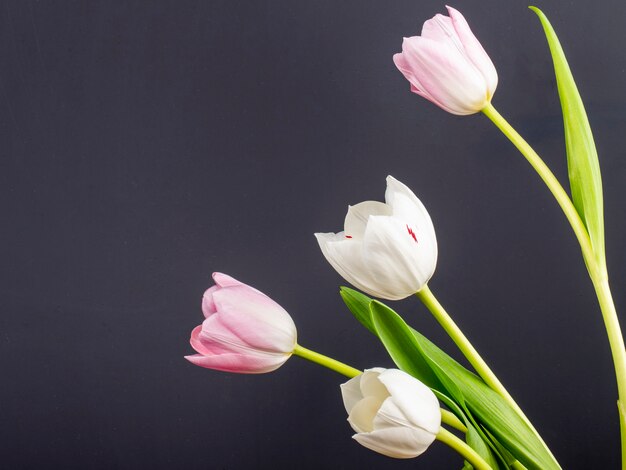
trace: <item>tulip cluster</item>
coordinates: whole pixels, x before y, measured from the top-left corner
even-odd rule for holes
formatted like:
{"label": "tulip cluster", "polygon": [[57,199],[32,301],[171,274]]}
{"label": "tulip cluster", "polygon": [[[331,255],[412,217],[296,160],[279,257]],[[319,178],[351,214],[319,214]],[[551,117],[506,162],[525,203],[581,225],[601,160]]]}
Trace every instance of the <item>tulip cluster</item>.
{"label": "tulip cluster", "polygon": [[[431,312],[459,348],[475,371],[466,369],[411,327],[393,309],[350,288],[341,288],[344,301],[356,318],[380,339],[399,369],[370,368],[362,371],[298,345],[294,320],[280,305],[261,292],[225,274],[213,273],[214,286],[205,291],[202,301],[203,323],[192,330],[190,344],[197,353],[186,357],[192,364],[221,371],[252,374],[275,371],[294,354],[317,363],[350,378],[340,389],[354,439],[366,448],[392,458],[414,458],[421,454],[437,439],[462,454],[468,468],[480,470],[520,469],[560,470],[559,464],[523,412],[427,286],[437,265],[438,249],[434,226],[428,211],[410,188],[388,175],[384,201],[365,201],[348,207],[342,231],[314,234],[324,257],[346,282],[375,298],[396,301],[415,295]],[[573,202],[537,154],[490,105],[499,80],[495,67],[460,12],[448,6],[448,16],[438,14],[423,24],[421,35],[404,38],[401,52],[393,56],[394,63],[410,84],[410,90],[452,114],[465,115],[483,112],[507,135],[542,177],[562,207],[577,236],[605,318],[615,362],[622,403],[626,397],[626,352],[608,285],[604,249],[601,184],[593,140],[582,105],[556,36],[544,15],[537,10],[552,48],[563,107],[568,146],[577,145],[587,150],[568,155]],[[444,424],[465,435],[465,442],[445,428]]]}

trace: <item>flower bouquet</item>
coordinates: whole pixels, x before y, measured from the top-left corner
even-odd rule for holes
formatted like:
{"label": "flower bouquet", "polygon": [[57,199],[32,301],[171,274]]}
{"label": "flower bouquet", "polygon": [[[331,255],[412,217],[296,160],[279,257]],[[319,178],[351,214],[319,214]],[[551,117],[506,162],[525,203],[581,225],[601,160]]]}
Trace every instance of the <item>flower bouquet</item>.
{"label": "flower bouquet", "polygon": [[[195,365],[224,372],[257,374],[276,370],[294,354],[332,370],[348,378],[339,388],[354,438],[360,445],[391,458],[417,458],[437,440],[459,453],[465,469],[560,469],[560,464],[534,425],[427,285],[437,265],[438,248],[434,225],[425,206],[408,186],[389,175],[383,201],[365,201],[349,207],[341,232],[314,234],[325,259],[352,287],[339,288],[348,311],[384,346],[397,368],[356,368],[300,345],[293,318],[276,302],[258,290],[226,274],[213,273],[214,286],[205,291],[202,302],[203,322],[191,332],[191,345],[197,353],[186,358]],[[617,411],[621,425],[623,466],[626,470],[626,351],[609,285],[605,252],[602,185],[598,158],[586,112],[558,38],[546,16],[539,9],[532,7],[543,27],[552,56],[563,116],[570,189],[570,195],[535,151],[491,104],[498,82],[497,70],[460,12],[448,6],[448,16],[439,14],[424,23],[420,36],[405,38],[393,61],[410,84],[411,91],[454,115],[485,114],[529,162],[556,200],[573,231],[598,300],[613,357],[618,391]],[[389,302],[414,297],[426,306],[472,367],[468,369],[439,347],[408,324]]]}

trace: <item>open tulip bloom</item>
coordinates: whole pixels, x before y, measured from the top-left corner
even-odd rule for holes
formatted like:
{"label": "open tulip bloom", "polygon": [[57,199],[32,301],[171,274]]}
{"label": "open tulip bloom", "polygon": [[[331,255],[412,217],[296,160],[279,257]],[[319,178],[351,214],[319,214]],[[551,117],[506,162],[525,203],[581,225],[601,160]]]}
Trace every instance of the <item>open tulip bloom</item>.
{"label": "open tulip bloom", "polygon": [[[436,268],[438,248],[432,219],[412,189],[389,175],[384,202],[366,201],[349,207],[342,231],[315,234],[323,256],[344,280],[364,293],[344,286],[339,291],[349,311],[386,349],[398,369],[373,368],[363,371],[299,345],[293,319],[280,305],[256,289],[222,273],[213,274],[215,284],[206,291],[201,304],[205,320],[192,331],[190,343],[196,354],[185,357],[192,363],[205,368],[238,373],[263,373],[275,370],[294,354],[337,372],[350,379],[340,387],[354,439],[367,448],[392,458],[416,458],[437,440],[458,452],[468,467],[480,470],[559,470],[560,465],[526,415],[427,286]],[[410,83],[410,90],[451,113],[461,115],[483,112],[511,141],[547,185],[572,228],[597,295],[612,352],[618,387],[618,409],[622,426],[622,470],[626,470],[626,351],[609,285],[604,244],[604,215],[599,162],[585,109],[557,37],[545,15],[535,7],[551,50],[563,112],[571,198],[536,152],[495,109],[491,102],[498,82],[497,70],[460,12],[448,6],[448,17],[440,14],[425,22],[420,35],[406,38],[392,60]],[[392,301],[414,296],[428,308],[471,365],[469,370],[413,328],[396,311],[378,299]]]}
{"label": "open tulip bloom", "polygon": [[403,299],[419,291],[430,279],[435,269],[437,257],[437,244],[433,224],[425,207],[409,188],[391,176],[387,176],[386,202],[367,201],[349,207],[344,224],[344,231],[337,233],[319,233],[315,234],[323,254],[329,262],[345,280],[362,290],[374,296],[391,300]]}

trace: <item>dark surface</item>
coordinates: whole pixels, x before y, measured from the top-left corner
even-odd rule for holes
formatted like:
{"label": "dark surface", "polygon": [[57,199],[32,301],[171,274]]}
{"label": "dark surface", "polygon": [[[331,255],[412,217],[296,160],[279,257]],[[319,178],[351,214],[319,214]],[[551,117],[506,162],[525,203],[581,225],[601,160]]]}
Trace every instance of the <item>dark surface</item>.
{"label": "dark surface", "polygon": [[[340,230],[348,203],[382,198],[387,173],[411,186],[428,208],[437,228],[440,256],[431,287],[529,415],[566,469],[619,468],[619,447],[614,374],[599,310],[574,237],[555,202],[524,160],[484,116],[451,116],[408,91],[408,84],[391,62],[403,36],[416,35],[423,21],[444,10],[442,2],[289,1],[49,2],[27,0],[0,4],[0,125],[2,234],[0,247],[2,263],[0,333],[0,457],[3,468],[128,469],[461,468],[461,459],[439,443],[417,460],[393,462],[353,443],[339,394],[340,376],[295,357],[274,374],[242,377],[201,369],[186,362],[189,332],[201,319],[200,298],[214,270],[226,272],[267,292],[294,316],[302,344],[361,368],[392,365],[381,346],[348,313],[336,292],[342,281],[322,257],[312,233]],[[553,0],[540,3],[561,38],[588,110],[600,156],[605,188],[608,263],[618,311],[625,312],[626,251],[624,116],[626,109],[624,35],[626,8],[624,2],[564,2]],[[566,173],[561,118],[549,53],[539,22],[522,2],[488,0],[457,3],[495,63],[501,80],[493,104],[528,138],[565,185]],[[411,299],[395,305],[413,325],[458,357],[457,352],[422,305]]]}

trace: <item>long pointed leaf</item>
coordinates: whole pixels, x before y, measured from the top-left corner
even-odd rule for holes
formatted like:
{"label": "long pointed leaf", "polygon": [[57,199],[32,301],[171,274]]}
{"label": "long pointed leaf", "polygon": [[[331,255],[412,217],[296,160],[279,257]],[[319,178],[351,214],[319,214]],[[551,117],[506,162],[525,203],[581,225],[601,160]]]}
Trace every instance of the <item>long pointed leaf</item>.
{"label": "long pointed leaf", "polygon": [[570,186],[574,205],[587,228],[596,259],[601,269],[606,270],[603,209],[603,199],[601,175],[597,153],[592,133],[584,106],[558,37],[544,13],[536,7],[530,7],[538,16],[545,32],[553,60],[558,90],[563,114]]}

